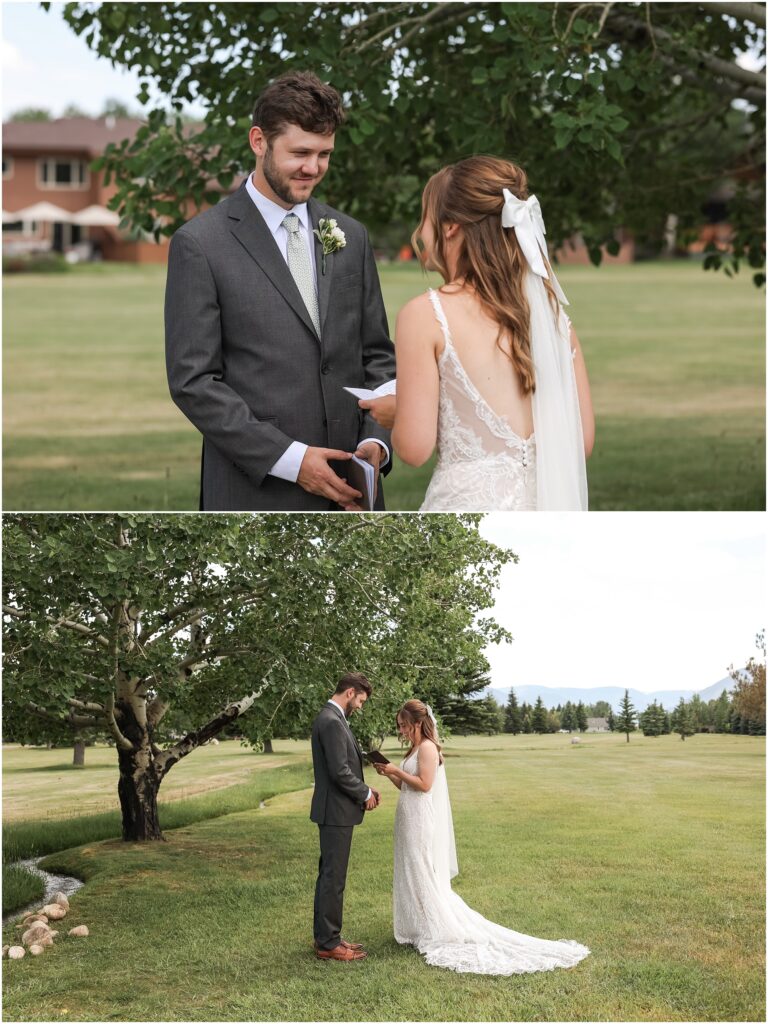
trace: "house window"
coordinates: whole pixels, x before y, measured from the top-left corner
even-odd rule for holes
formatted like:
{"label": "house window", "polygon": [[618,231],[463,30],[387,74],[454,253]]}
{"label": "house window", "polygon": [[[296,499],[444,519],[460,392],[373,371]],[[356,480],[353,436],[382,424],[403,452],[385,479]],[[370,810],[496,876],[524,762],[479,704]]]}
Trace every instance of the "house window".
{"label": "house window", "polygon": [[2,178],[7,179],[12,177],[14,168],[12,157],[3,156],[2,161]]}
{"label": "house window", "polygon": [[25,237],[37,237],[39,233],[39,227],[38,222],[32,221],[15,221],[2,224],[2,231],[3,235],[17,235]]}
{"label": "house window", "polygon": [[47,158],[38,161],[38,179],[40,187],[54,189],[84,189],[88,187],[88,167],[85,161],[62,158]]}

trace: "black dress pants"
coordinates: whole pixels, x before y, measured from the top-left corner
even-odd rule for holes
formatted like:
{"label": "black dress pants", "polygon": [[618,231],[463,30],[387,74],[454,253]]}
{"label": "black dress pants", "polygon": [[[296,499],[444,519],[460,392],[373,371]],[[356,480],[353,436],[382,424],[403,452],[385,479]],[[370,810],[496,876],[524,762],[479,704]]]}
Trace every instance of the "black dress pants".
{"label": "black dress pants", "polygon": [[343,909],[343,899],[353,831],[353,826],[319,825],[320,843],[320,857],[314,904],[314,938],[319,949],[329,950],[336,948],[340,943]]}

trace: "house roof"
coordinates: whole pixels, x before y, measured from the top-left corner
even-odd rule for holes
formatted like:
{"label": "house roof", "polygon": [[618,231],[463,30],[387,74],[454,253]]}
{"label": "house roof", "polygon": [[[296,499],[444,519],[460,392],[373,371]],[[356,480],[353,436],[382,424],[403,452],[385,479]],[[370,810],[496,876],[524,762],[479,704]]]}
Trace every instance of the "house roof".
{"label": "house roof", "polygon": [[596,727],[602,725],[607,726],[609,720],[605,717],[588,717],[587,719],[588,727]]}
{"label": "house roof", "polygon": [[143,122],[137,118],[100,118],[74,117],[45,122],[4,122],[2,142],[4,151],[9,154],[12,150],[42,151],[61,153],[85,152],[93,156],[101,155],[109,142],[119,142],[127,138],[132,138]]}

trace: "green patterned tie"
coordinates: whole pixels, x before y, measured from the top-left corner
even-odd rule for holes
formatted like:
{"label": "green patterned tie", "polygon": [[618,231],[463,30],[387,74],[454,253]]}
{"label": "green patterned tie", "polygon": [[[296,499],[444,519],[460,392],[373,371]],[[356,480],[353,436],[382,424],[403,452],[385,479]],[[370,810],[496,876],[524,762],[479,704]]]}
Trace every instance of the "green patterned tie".
{"label": "green patterned tie", "polygon": [[301,295],[314,326],[319,338],[320,330],[319,312],[311,261],[309,252],[300,232],[300,220],[296,214],[290,213],[284,219],[282,223],[288,233],[288,267]]}

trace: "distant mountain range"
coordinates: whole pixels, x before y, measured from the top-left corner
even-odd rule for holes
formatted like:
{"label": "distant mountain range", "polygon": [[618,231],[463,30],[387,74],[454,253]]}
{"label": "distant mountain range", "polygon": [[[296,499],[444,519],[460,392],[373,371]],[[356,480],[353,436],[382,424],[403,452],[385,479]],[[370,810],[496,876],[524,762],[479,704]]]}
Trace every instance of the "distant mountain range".
{"label": "distant mountain range", "polygon": [[[590,688],[584,687],[551,687],[527,685],[514,685],[514,691],[519,703],[535,704],[537,697],[541,696],[544,705],[549,709],[567,702],[593,704],[601,700],[607,701],[616,712],[627,688],[614,686]],[[734,686],[733,680],[728,676],[700,691],[679,689],[661,690],[647,693],[628,687],[630,700],[637,711],[642,711],[656,700],[667,710],[673,710],[682,696],[687,702],[696,692],[704,703],[720,696],[723,691]],[[488,687],[482,695],[492,695],[499,704],[503,705],[507,703],[510,688]]]}

